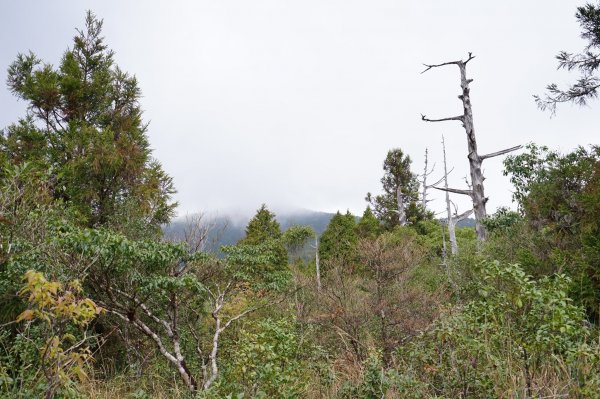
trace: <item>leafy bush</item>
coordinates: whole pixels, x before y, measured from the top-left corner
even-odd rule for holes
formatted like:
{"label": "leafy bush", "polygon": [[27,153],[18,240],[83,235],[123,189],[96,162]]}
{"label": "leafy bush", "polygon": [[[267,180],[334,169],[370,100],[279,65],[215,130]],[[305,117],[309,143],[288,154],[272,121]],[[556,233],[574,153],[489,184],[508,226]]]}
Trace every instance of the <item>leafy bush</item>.
{"label": "leafy bush", "polygon": [[241,332],[234,349],[230,355],[231,359],[220,381],[203,397],[260,398],[280,398],[284,399],[301,398],[306,390],[310,369],[308,361],[314,349],[311,345],[302,343],[302,339],[293,322],[287,319],[265,319],[245,327]]}
{"label": "leafy bush", "polygon": [[461,307],[449,308],[433,329],[400,351],[401,364],[398,370],[407,370],[401,382],[421,381],[425,396],[460,397],[477,397],[484,398],[515,395],[525,397],[549,395],[559,385],[551,383],[550,379],[561,381],[563,395],[581,394],[588,386],[597,386],[595,376],[598,371],[598,346],[588,345],[592,331],[585,323],[585,312],[568,297],[569,278],[563,275],[549,276],[536,281],[515,264],[502,264],[498,262],[482,262],[476,272],[479,278],[472,286],[477,294],[473,300]]}

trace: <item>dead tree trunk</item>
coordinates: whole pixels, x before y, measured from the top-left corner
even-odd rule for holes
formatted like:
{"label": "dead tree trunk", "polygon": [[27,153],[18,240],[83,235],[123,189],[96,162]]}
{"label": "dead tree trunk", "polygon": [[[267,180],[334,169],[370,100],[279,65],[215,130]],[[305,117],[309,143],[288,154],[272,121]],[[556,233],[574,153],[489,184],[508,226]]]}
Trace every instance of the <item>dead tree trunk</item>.
{"label": "dead tree trunk", "polygon": [[422,195],[421,202],[423,210],[426,210],[427,204],[429,201],[427,198],[427,189],[438,183],[434,183],[433,185],[427,185],[427,177],[433,172],[435,168],[435,163],[431,170],[428,169],[428,150],[426,147],[425,152],[425,159],[424,172],[422,176]]}
{"label": "dead tree trunk", "polygon": [[425,152],[425,161],[422,186],[423,186],[422,191],[422,208],[426,210],[427,196],[427,189],[428,163],[428,150],[426,147]]}
{"label": "dead tree trunk", "polygon": [[465,219],[473,213],[473,209],[469,209],[469,210],[462,213],[463,214],[458,215],[456,211],[453,216],[448,219],[448,227],[451,250],[452,255],[456,255],[458,252],[458,247],[457,243],[455,230],[457,224],[461,221]]}
{"label": "dead tree trunk", "polygon": [[[447,214],[447,221],[450,245],[452,255],[456,255],[458,252],[458,247],[456,237],[455,228],[457,223],[463,220],[470,215],[474,211],[471,209],[458,216],[456,207],[454,217],[452,214],[451,207],[451,203],[449,195],[448,186],[448,180],[447,163],[445,147],[445,141],[442,135],[443,152],[444,172],[444,181],[445,195]],[[445,241],[444,244],[445,247]]]}
{"label": "dead tree trunk", "polygon": [[396,192],[398,211],[397,209],[398,215],[399,226],[403,226],[407,224],[407,222],[406,212],[405,208],[403,195],[401,189],[401,185],[398,185]]}
{"label": "dead tree trunk", "polygon": [[494,153],[485,155],[479,155],[477,148],[477,144],[474,127],[469,85],[473,80],[466,77],[466,64],[474,58],[470,52],[466,61],[461,60],[442,63],[443,64],[431,65],[425,64],[426,68],[422,73],[434,68],[449,65],[458,65],[460,72],[462,94],[458,96],[463,105],[463,114],[458,116],[438,119],[429,119],[424,115],[422,115],[422,120],[428,122],[457,121],[461,122],[467,135],[468,155],[470,170],[471,183],[472,187],[468,190],[464,190],[445,188],[446,191],[467,195],[471,197],[476,220],[476,231],[478,240],[482,241],[486,239],[487,235],[486,229],[482,222],[487,215],[486,208],[486,204],[489,199],[485,197],[483,181],[485,180],[482,171],[482,160],[504,154],[519,149],[520,145]]}
{"label": "dead tree trunk", "polygon": [[442,220],[441,224],[442,242],[443,243],[442,250],[442,265],[447,268],[447,247],[446,243],[444,222]]}
{"label": "dead tree trunk", "polygon": [[316,232],[315,233],[315,251],[316,249],[315,256],[316,275],[317,289],[319,293],[321,290],[320,266],[319,249],[319,245],[318,236]]}
{"label": "dead tree trunk", "polygon": [[[450,244],[451,242],[451,251],[453,255],[457,252],[457,248],[455,232],[454,226],[451,222],[452,217],[450,200],[448,188],[447,165],[446,153],[445,148],[445,141],[442,135],[443,152],[444,172],[444,180],[445,196],[447,215],[447,222]],[[445,247],[445,241],[444,244]]]}

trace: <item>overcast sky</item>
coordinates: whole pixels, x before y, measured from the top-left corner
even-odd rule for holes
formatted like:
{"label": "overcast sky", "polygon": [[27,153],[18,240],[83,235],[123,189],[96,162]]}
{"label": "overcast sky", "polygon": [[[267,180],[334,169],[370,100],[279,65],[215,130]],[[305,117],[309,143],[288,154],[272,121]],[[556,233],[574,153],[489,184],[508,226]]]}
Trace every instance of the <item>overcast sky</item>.
{"label": "overcast sky", "polygon": [[[0,16],[0,69],[3,74],[19,52],[32,51],[45,61],[57,65],[89,8],[104,20],[104,35],[121,68],[137,76],[143,94],[142,103],[155,156],[175,180],[181,212],[235,209],[253,211],[263,202],[277,209],[289,207],[324,211],[347,210],[361,214],[366,205],[364,198],[367,192],[379,193],[383,159],[390,148],[400,147],[413,158],[413,172],[422,172],[424,148],[429,148],[431,162],[437,162],[435,176],[441,175],[441,135],[445,134],[449,164],[456,168],[450,177],[451,185],[462,189],[468,170],[465,133],[458,122],[427,124],[420,120],[420,112],[432,118],[462,114],[458,67],[450,66],[420,74],[423,65],[466,58],[469,51],[477,57],[468,64],[476,133],[481,154],[532,141],[565,151],[582,144],[598,143],[600,103],[592,103],[590,109],[563,105],[554,119],[536,109],[532,97],[550,83],[569,84],[577,75],[556,69],[555,55],[561,50],[579,52],[584,46],[574,14],[581,1],[554,0],[540,1],[509,0],[499,1],[464,0],[444,1],[329,0],[107,1],[2,1]],[[511,185],[503,175],[501,158],[484,162],[489,212],[511,203]],[[3,84],[0,88],[0,128],[23,116],[25,103],[16,101]],[[434,210],[444,209],[441,193],[432,193]],[[470,201],[466,198],[455,198],[465,211]]]}

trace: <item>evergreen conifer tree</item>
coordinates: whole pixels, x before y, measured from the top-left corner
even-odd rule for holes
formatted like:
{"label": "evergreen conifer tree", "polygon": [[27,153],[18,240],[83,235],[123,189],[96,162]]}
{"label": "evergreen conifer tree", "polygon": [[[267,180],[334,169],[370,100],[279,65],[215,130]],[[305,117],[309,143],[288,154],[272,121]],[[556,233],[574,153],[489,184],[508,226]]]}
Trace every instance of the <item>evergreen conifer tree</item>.
{"label": "evergreen conifer tree", "polygon": [[364,212],[362,217],[358,223],[356,228],[357,232],[359,238],[366,239],[375,239],[382,233],[383,229],[379,220],[375,216],[370,207],[368,205]]}
{"label": "evergreen conifer tree", "polygon": [[32,53],[18,55],[16,61],[9,66],[7,84],[13,94],[28,103],[27,116],[0,133],[0,157],[13,164],[31,163],[42,169],[51,171],[53,184],[52,191],[55,198],[62,200],[78,212],[81,224],[89,227],[108,226],[122,230],[125,222],[142,226],[136,229],[146,235],[148,231],[158,232],[159,225],[168,221],[172,215],[175,204],[169,200],[174,191],[172,180],[152,157],[147,135],[147,125],[143,121],[139,101],[141,94],[136,78],[124,72],[115,65],[113,52],[107,47],[101,34],[103,22],[88,11],[84,29],[77,31],[72,48],[65,52],[57,68],[40,60]]}
{"label": "evergreen conifer tree", "polygon": [[600,88],[600,77],[597,72],[600,67],[600,2],[596,4],[588,3],[577,8],[576,17],[582,29],[581,38],[587,41],[585,48],[579,53],[574,54],[566,51],[561,51],[556,57],[559,69],[578,70],[580,75],[576,82],[566,89],[562,89],[555,83],[549,84],[546,88],[547,92],[544,97],[534,96],[537,104],[541,110],[549,109],[552,113],[556,112],[557,104],[569,102],[584,106],[591,100],[597,98]]}
{"label": "evergreen conifer tree", "polygon": [[282,234],[279,223],[277,222],[275,214],[268,210],[268,209],[264,203],[257,211],[255,215],[249,222],[245,230],[246,236],[239,242],[242,244],[249,244],[254,245],[263,243],[269,240],[277,240],[281,238]]}
{"label": "evergreen conifer tree", "polygon": [[[411,172],[410,167],[412,162],[410,156],[404,154],[401,149],[397,148],[389,151],[383,164],[384,174],[381,180],[383,190],[383,194],[374,197],[368,192],[366,199],[373,207],[373,211],[375,215],[381,222],[386,230],[391,230],[396,226],[400,225],[400,220],[399,216],[400,212],[404,212],[406,220],[409,224],[428,218],[428,214],[419,203],[419,192],[418,194],[419,183],[415,174]],[[404,209],[398,210],[398,189],[400,190]]]}
{"label": "evergreen conifer tree", "polygon": [[334,262],[340,262],[352,266],[356,263],[358,237],[356,231],[356,226],[355,217],[348,210],[345,215],[338,212],[332,218],[330,222],[320,239],[319,252],[319,256],[325,266],[329,263]]}
{"label": "evergreen conifer tree", "polygon": [[274,253],[276,266],[280,268],[286,267],[288,258],[287,251],[283,242],[280,226],[276,219],[276,215],[269,210],[264,203],[257,211],[255,215],[249,222],[245,230],[246,234],[244,238],[239,241],[237,245],[247,245],[254,246],[258,245],[269,244]]}

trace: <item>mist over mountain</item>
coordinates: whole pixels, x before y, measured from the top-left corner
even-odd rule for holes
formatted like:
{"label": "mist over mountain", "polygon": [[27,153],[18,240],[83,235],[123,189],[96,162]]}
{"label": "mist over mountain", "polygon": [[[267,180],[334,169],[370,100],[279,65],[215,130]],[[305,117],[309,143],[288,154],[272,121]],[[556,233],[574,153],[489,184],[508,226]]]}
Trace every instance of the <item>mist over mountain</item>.
{"label": "mist over mountain", "polygon": [[[162,227],[167,239],[178,240],[183,240],[186,224],[190,224],[190,219],[200,216],[200,223],[208,230],[204,249],[219,255],[221,246],[235,244],[245,236],[245,229],[252,215],[235,210],[228,210],[221,212],[212,212],[183,215],[176,218],[168,225]],[[323,212],[304,209],[287,209],[276,212],[276,219],[280,225],[282,232],[295,225],[303,225],[312,227],[320,236],[336,213]],[[475,227],[475,220],[470,217],[458,223],[458,227]],[[309,250],[307,245],[305,256],[310,257],[314,255],[314,249]],[[358,215],[355,220],[361,220]]]}
{"label": "mist over mountain", "polygon": [[[200,223],[208,229],[205,249],[216,253],[220,253],[220,247],[224,245],[232,245],[236,243],[245,236],[245,230],[246,226],[253,215],[247,215],[237,211],[232,210],[223,212],[210,212],[202,214]],[[276,213],[276,218],[283,232],[293,225],[304,225],[312,227],[319,235],[325,230],[334,213],[321,212],[303,209],[296,209],[294,210],[285,210]],[[170,224],[162,227],[166,237],[170,239],[179,240],[183,239],[185,226],[195,215],[196,219],[199,214],[189,214],[174,219]]]}

